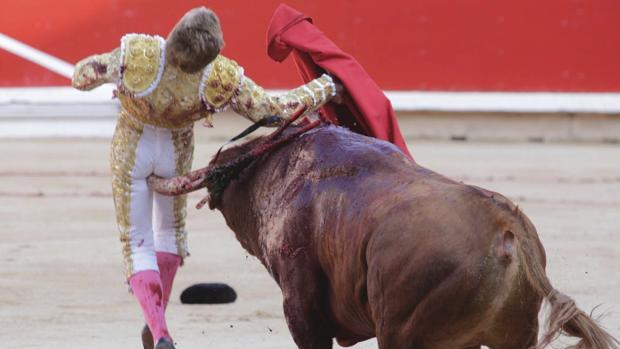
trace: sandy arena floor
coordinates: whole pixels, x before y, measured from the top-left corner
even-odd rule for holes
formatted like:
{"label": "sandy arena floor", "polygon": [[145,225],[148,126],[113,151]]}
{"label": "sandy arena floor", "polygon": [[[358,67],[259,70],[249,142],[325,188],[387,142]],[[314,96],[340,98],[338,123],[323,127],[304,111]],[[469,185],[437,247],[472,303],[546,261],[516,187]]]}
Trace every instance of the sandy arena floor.
{"label": "sandy arena floor", "polygon": [[[143,323],[139,308],[124,284],[119,243],[114,219],[108,167],[108,140],[0,140],[0,348],[141,348],[138,335]],[[620,336],[620,145],[523,144],[412,142],[410,146],[419,163],[448,176],[504,193],[517,202],[537,226],[548,255],[548,272],[555,286],[574,297],[582,308],[588,310],[600,304],[598,313],[608,313],[603,323],[615,336]],[[200,348],[294,348],[282,315],[280,291],[261,265],[241,248],[219,213],[192,208],[201,195],[195,194],[190,197],[189,219],[191,256],[177,278],[168,313],[169,326],[179,349]],[[237,303],[221,306],[188,306],[179,304],[179,293],[194,282],[228,282],[238,291]],[[220,144],[220,140],[208,142],[202,134],[197,144],[195,166],[205,164]],[[355,348],[376,348],[376,341],[359,343]]]}

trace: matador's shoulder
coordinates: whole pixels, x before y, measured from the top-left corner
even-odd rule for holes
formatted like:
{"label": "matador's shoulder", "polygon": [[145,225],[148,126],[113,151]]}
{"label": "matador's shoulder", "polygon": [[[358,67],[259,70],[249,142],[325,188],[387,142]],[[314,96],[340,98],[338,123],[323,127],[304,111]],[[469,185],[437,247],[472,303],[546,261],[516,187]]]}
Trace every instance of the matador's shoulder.
{"label": "matador's shoulder", "polygon": [[120,56],[121,70],[120,88],[126,93],[128,93],[135,97],[143,97],[148,95],[158,86],[165,67],[165,40],[161,37],[142,34],[126,34],[121,40]]}
{"label": "matador's shoulder", "polygon": [[223,110],[228,104],[239,87],[244,73],[243,68],[239,66],[237,62],[219,54],[204,70],[199,89],[200,98],[209,111],[216,112]]}

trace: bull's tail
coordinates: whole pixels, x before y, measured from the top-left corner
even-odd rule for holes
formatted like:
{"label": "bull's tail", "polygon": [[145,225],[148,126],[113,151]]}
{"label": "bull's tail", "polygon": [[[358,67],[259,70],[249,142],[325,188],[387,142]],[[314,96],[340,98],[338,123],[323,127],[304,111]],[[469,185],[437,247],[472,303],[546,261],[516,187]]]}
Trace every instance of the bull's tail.
{"label": "bull's tail", "polygon": [[561,334],[580,338],[579,342],[569,349],[620,349],[620,342],[598,325],[593,318],[578,308],[573,299],[553,288],[540,261],[536,256],[530,236],[525,236],[520,239],[518,251],[523,269],[529,282],[538,295],[546,299],[550,305],[550,313],[547,320],[545,331],[535,349],[543,349]]}

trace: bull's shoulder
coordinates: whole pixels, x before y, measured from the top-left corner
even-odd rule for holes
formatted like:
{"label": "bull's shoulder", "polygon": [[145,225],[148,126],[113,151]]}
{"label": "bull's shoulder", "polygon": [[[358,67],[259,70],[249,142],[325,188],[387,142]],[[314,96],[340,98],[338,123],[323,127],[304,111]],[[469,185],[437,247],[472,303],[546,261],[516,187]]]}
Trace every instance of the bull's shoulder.
{"label": "bull's shoulder", "polygon": [[331,166],[338,164],[349,164],[361,169],[367,168],[376,173],[390,171],[411,169],[414,162],[404,155],[399,148],[391,143],[356,133],[342,127],[332,125],[328,125],[320,128],[315,131],[308,134],[308,146],[307,150],[313,154],[313,158],[317,160],[317,165],[324,164]]}

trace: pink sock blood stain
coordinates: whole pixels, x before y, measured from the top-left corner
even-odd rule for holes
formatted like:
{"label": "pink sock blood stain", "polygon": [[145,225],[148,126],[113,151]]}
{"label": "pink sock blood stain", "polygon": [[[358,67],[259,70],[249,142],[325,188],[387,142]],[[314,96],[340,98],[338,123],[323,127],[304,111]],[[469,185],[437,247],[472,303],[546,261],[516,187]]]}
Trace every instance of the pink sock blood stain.
{"label": "pink sock blood stain", "polygon": [[174,279],[177,271],[182,262],[182,258],[175,254],[163,252],[156,252],[157,260],[160,271],[161,280],[163,289],[163,295],[164,307],[166,307],[168,303],[172,288]]}
{"label": "pink sock blood stain", "polygon": [[153,303],[154,301],[157,307],[161,307],[162,305],[162,288],[160,284],[158,283],[150,283],[149,282],[148,287],[151,291],[149,296],[146,297],[152,298]]}
{"label": "pink sock blood stain", "polygon": [[163,293],[161,281],[159,273],[153,270],[139,271],[131,277],[129,281],[134,294],[138,301],[142,309],[146,321],[152,333],[155,342],[162,338],[170,338],[165,319],[165,310],[163,304]]}

